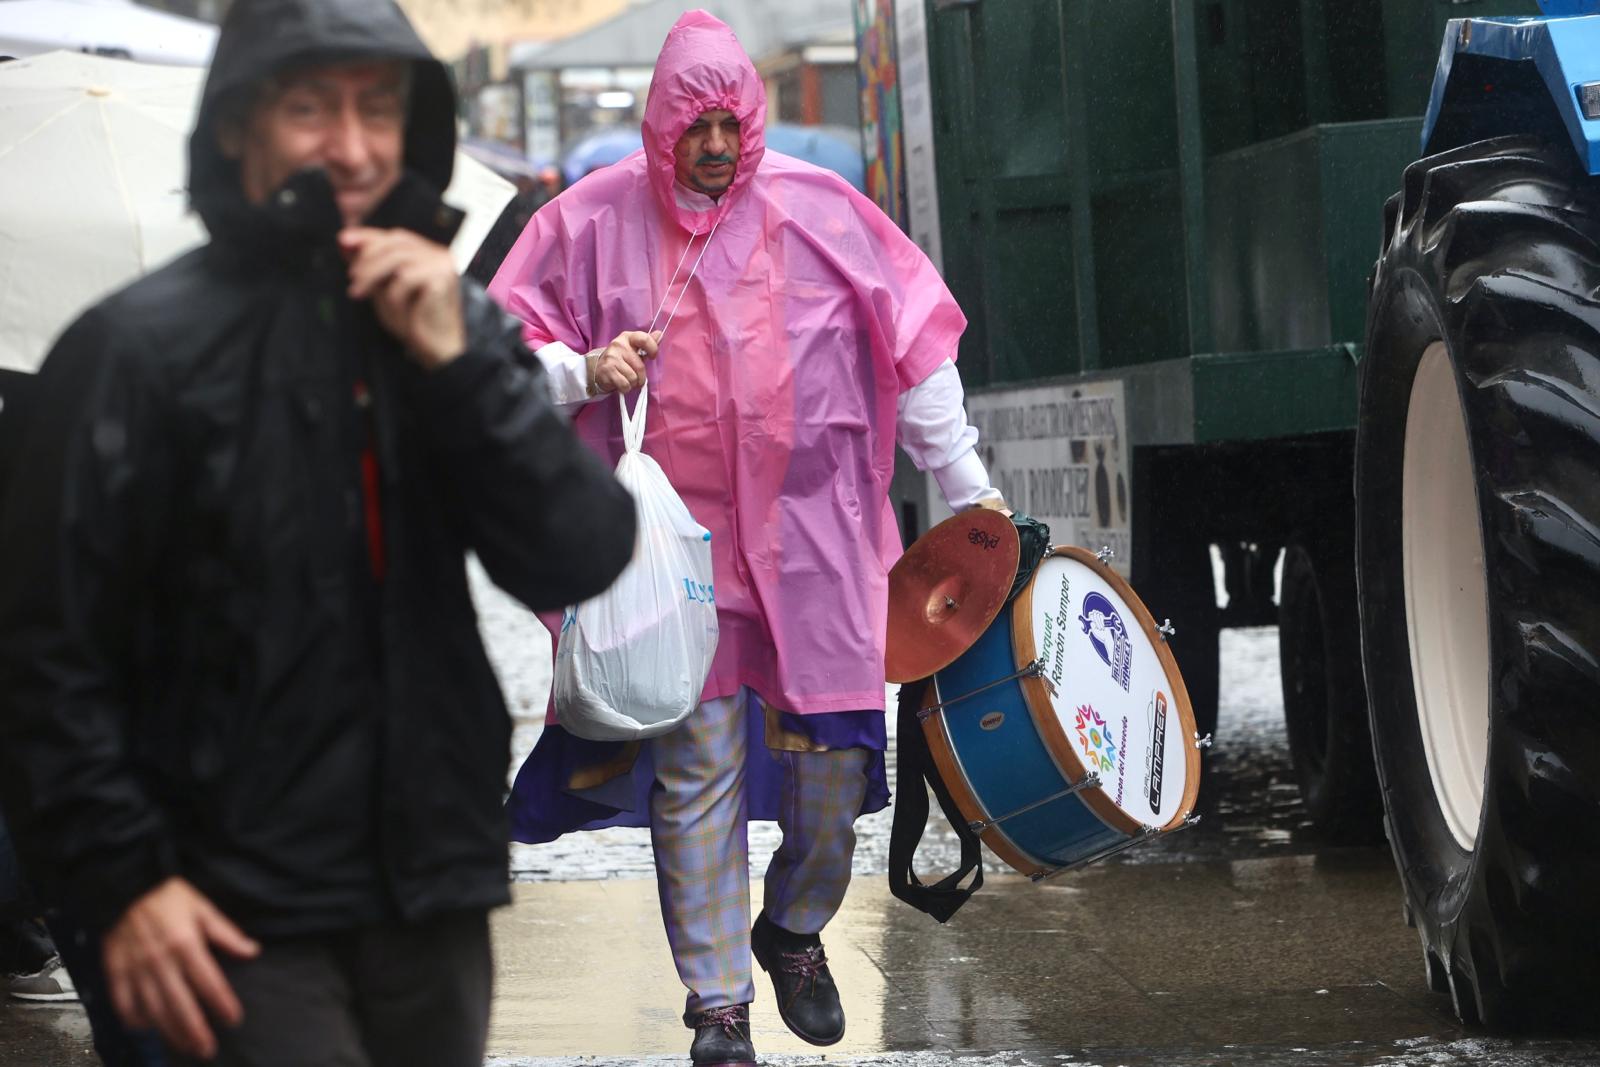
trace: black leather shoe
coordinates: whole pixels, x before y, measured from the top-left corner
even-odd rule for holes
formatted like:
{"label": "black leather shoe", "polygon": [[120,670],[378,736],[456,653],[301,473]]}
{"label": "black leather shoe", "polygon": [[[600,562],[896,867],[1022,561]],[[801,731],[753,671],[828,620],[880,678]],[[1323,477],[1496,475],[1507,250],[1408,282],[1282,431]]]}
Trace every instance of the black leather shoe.
{"label": "black leather shoe", "polygon": [[757,963],[771,976],[780,1015],[790,1030],[804,1041],[821,1046],[833,1045],[844,1036],[845,1020],[837,988],[829,970],[819,935],[796,934],[774,924],[762,913],[757,917],[751,933],[752,950]]}
{"label": "black leather shoe", "polygon": [[757,1067],[754,1049],[750,1034],[748,1005],[741,1004],[718,1008],[684,1016],[685,1024],[696,1031],[690,1052],[692,1063],[697,1067]]}

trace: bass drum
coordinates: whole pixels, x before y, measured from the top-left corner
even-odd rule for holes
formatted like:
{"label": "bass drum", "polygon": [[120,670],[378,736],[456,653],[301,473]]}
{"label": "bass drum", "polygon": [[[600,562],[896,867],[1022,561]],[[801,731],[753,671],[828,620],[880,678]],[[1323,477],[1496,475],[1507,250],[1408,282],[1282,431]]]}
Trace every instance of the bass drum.
{"label": "bass drum", "polygon": [[1053,547],[1022,590],[971,649],[935,676],[921,719],[936,767],[962,815],[996,855],[1020,872],[1039,878],[1097,860],[1163,833],[1181,829],[1191,821],[1199,786],[1200,765],[1193,712],[1174,657],[1146,608],[1123,579],[1087,550]]}

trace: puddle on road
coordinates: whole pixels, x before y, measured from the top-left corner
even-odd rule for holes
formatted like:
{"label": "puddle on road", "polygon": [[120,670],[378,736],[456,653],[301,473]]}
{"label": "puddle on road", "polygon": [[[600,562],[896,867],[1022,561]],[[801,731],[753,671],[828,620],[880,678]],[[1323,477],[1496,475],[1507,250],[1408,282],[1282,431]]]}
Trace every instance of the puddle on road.
{"label": "puddle on road", "polygon": [[[1594,1062],[1592,1051],[1578,1051],[1567,1043],[1476,1038],[1446,1040],[1415,1038],[1392,1042],[1352,1042],[1329,1047],[1261,1048],[1234,1046],[1190,1050],[1174,1049],[1098,1049],[1056,1053],[1018,1052],[973,1055],[945,1052],[920,1052],[841,1056],[809,1055],[761,1056],[765,1067],[832,1067],[843,1062],[864,1067],[1278,1067],[1536,1067],[1590,1067]],[[489,1060],[485,1067],[630,1067],[634,1065],[682,1065],[683,1056],[638,1057],[498,1058]]]}

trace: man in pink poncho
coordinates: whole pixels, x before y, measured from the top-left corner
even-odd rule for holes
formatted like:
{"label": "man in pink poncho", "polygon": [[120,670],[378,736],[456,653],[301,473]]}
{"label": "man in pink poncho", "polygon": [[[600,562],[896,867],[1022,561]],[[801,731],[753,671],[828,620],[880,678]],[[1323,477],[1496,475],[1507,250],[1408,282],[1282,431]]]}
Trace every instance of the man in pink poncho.
{"label": "man in pink poncho", "polygon": [[[752,64],[726,25],[696,10],[671,29],[658,59],[646,109],[643,151],[588,177],[537,213],[489,289],[526,324],[526,337],[550,372],[555,401],[573,412],[580,437],[613,460],[621,453],[617,392],[648,380],[651,399],[644,449],[658,460],[696,519],[711,531],[720,641],[700,707],[677,731],[639,745],[587,743],[551,725],[519,774],[509,805],[517,839],[545,842],[572,828],[623,824],[651,826],[664,922],[687,999],[695,1064],[753,1064],[747,1009],[754,996],[750,952],[773,978],[780,1014],[798,1037],[823,1046],[841,1039],[845,1020],[818,934],[842,902],[850,875],[854,818],[886,805],[884,648],[888,570],[901,548],[887,493],[897,438],[920,468],[932,471],[951,507],[1003,506],[976,454],[953,361],[965,319],[929,261],[878,209],[834,174],[764,149],[765,92]],[[778,818],[784,838],[766,873],[763,911],[750,928],[746,825],[746,818]]]}

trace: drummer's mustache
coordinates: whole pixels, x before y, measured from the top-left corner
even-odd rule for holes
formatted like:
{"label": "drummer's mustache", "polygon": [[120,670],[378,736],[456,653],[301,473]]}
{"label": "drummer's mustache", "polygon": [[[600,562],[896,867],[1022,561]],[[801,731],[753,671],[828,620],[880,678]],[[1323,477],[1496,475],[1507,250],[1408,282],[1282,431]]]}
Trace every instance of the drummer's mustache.
{"label": "drummer's mustache", "polygon": [[697,166],[707,165],[730,164],[734,162],[734,158],[726,154],[712,156],[701,156],[697,162]]}

